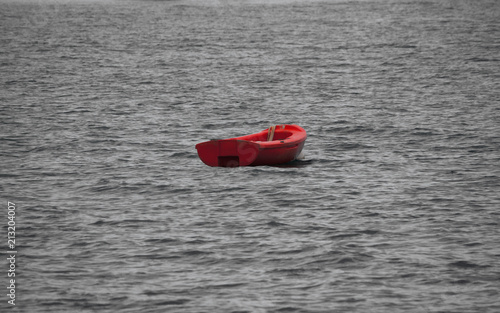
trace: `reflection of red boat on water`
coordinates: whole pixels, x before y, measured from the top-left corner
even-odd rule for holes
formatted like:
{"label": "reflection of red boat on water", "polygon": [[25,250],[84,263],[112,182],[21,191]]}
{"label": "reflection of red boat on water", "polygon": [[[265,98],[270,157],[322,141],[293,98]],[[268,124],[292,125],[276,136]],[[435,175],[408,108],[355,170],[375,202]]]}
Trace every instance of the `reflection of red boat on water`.
{"label": "reflection of red boat on water", "polygon": [[305,130],[297,125],[277,125],[269,128],[258,133],[234,138],[207,141],[196,145],[199,157],[206,164],[210,166],[234,167],[241,166],[274,165],[286,163],[295,160],[301,152],[307,137]]}

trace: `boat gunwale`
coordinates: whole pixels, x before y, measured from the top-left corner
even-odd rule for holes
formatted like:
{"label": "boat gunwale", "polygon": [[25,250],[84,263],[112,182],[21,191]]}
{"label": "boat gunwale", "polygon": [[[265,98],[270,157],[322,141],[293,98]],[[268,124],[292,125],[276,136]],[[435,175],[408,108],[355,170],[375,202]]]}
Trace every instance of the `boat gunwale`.
{"label": "boat gunwale", "polygon": [[297,145],[306,140],[307,136],[306,131],[298,125],[293,125],[287,124],[284,129],[276,129],[275,136],[281,133],[289,131],[290,135],[286,137],[281,139],[277,139],[269,141],[265,140],[256,140],[252,138],[267,138],[268,129],[262,131],[257,133],[226,139],[221,140],[232,140],[245,141],[255,143],[262,147],[266,149],[277,148],[283,148]]}

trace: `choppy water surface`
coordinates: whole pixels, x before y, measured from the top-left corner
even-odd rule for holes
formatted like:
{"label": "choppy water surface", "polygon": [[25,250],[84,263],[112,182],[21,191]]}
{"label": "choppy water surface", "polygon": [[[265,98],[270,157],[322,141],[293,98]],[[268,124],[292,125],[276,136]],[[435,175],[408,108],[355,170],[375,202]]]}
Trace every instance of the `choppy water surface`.
{"label": "choppy water surface", "polygon": [[[500,7],[498,1],[381,1],[88,1],[0,1],[0,138],[2,211],[9,200],[17,204],[17,312],[498,312],[500,308],[500,124],[500,85],[499,81]],[[296,123],[307,129],[306,160],[290,167],[210,168],[198,160],[194,144],[212,138],[225,138],[256,132],[279,123]],[[1,282],[7,286],[7,264],[4,258]],[[1,296],[1,307],[10,308],[7,296]],[[6,218],[1,227],[7,232]]]}

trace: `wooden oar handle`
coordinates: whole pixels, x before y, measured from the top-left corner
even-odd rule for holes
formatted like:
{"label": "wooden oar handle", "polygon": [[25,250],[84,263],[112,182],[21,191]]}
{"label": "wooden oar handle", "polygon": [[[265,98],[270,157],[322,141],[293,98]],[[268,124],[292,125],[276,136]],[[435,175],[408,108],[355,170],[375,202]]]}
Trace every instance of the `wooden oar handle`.
{"label": "wooden oar handle", "polygon": [[267,141],[272,141],[273,139],[276,126],[277,125],[274,125],[270,127],[268,131]]}

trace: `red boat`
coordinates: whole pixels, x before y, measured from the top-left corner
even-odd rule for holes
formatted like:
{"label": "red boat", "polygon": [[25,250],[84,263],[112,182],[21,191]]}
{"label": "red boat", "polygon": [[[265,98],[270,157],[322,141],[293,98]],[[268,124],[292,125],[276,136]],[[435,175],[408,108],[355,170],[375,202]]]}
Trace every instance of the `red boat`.
{"label": "red boat", "polygon": [[201,160],[206,164],[210,166],[232,167],[243,166],[274,165],[286,163],[295,160],[302,150],[307,136],[304,129],[296,125],[277,125],[269,128],[258,133],[234,138],[207,141],[196,145],[197,152]]}

